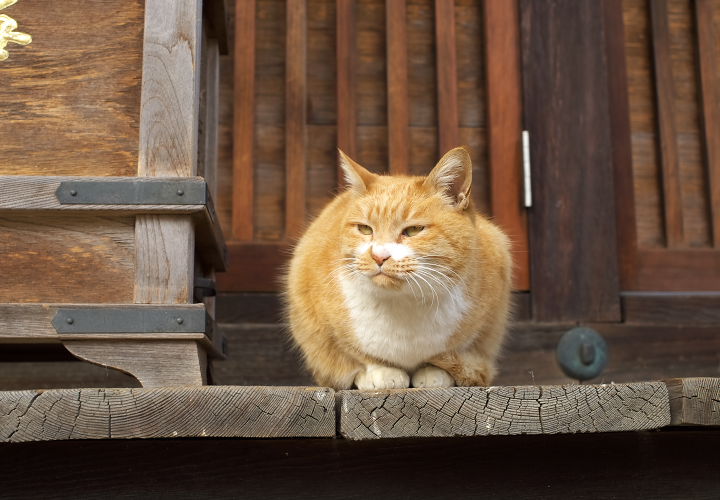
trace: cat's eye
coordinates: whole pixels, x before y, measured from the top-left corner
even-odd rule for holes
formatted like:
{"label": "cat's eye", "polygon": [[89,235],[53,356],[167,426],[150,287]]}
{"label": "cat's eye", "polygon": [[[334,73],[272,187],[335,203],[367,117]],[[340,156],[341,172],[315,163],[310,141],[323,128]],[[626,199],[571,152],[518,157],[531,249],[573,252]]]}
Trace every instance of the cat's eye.
{"label": "cat's eye", "polygon": [[367,225],[359,224],[357,226],[359,232],[363,234],[364,235],[372,235],[373,231],[371,227]]}
{"label": "cat's eye", "polygon": [[405,228],[402,233],[404,236],[411,237],[415,236],[424,230],[424,226],[412,226]]}

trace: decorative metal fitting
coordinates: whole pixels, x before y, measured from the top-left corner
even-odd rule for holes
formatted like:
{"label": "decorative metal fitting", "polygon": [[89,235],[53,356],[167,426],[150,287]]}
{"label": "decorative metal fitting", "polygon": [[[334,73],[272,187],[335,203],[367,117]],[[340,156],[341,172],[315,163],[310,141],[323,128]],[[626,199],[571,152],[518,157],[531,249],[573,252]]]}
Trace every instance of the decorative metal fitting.
{"label": "decorative metal fitting", "polygon": [[578,327],[570,330],[563,335],[556,348],[556,359],[562,370],[567,376],[580,380],[587,380],[597,377],[607,364],[607,344],[600,334],[591,328],[583,327]]}
{"label": "decorative metal fitting", "polygon": [[[32,39],[31,35],[24,33],[15,31],[18,26],[17,22],[12,18],[4,14],[0,16],[0,61],[6,60],[9,56],[9,52],[5,48],[9,42],[21,45],[27,45],[31,43]],[[4,9],[16,3],[18,0],[0,0],[0,10]]]}

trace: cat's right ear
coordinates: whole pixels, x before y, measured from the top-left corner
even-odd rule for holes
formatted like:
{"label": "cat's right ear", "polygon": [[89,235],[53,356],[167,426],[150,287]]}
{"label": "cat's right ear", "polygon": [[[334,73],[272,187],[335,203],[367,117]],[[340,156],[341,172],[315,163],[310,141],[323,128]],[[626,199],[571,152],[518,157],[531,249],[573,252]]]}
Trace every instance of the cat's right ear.
{"label": "cat's right ear", "polygon": [[339,162],[344,174],[345,181],[350,187],[354,191],[359,194],[363,194],[376,176],[364,168],[353,160],[340,149],[338,147],[339,157]]}

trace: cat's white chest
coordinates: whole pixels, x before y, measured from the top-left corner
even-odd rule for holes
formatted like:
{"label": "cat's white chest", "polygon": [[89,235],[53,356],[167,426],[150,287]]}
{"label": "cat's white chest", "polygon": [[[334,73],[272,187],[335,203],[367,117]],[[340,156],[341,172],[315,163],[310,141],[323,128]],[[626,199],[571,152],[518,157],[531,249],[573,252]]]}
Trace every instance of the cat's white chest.
{"label": "cat's white chest", "polygon": [[353,279],[340,279],[345,302],[351,317],[354,333],[360,348],[366,353],[374,357],[385,360],[397,366],[410,370],[433,357],[446,351],[448,343],[468,309],[467,303],[463,289],[459,286],[450,289],[450,293],[440,294],[436,300],[423,302],[415,296],[381,290],[363,277]]}

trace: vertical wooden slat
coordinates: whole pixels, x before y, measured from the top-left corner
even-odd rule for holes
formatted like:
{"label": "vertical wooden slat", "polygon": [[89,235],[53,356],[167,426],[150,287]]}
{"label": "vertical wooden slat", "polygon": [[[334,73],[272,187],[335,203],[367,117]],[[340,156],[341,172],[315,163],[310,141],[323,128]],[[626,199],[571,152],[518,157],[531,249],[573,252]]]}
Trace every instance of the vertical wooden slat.
{"label": "vertical wooden slat", "polygon": [[[169,4],[162,0],[147,0],[145,4],[145,26],[140,121],[140,138],[138,176],[196,176],[197,161],[200,67],[201,21],[201,0],[181,0]],[[136,271],[134,297],[135,303],[192,303],[192,284],[194,265],[194,235],[191,218],[184,216],[148,216],[137,216],[135,228],[136,250]]]}
{"label": "vertical wooden slat", "polygon": [[409,124],[407,38],[406,17],[406,0],[393,0],[386,2],[387,67],[388,96],[389,170],[391,174],[407,174],[409,167]]}
{"label": "vertical wooden slat", "polygon": [[659,125],[661,169],[663,185],[665,224],[665,228],[667,243],[670,248],[682,247],[684,240],[682,202],[676,125],[675,120],[675,102],[674,82],[670,54],[670,37],[667,0],[650,0],[650,7],[652,27],[653,57],[655,72],[655,84]]}
{"label": "vertical wooden slat", "polygon": [[[356,159],[357,149],[356,139],[357,121],[357,116],[355,100],[355,0],[336,0],[336,34],[337,38],[336,47],[337,73],[337,123],[338,147],[351,157]],[[338,169],[338,185],[344,185],[344,179],[342,173]]]}
{"label": "vertical wooden slat", "polygon": [[527,219],[521,198],[522,177],[521,172],[521,91],[519,25],[517,0],[485,0],[484,8],[485,55],[486,59],[489,133],[489,161],[491,188],[491,206],[494,219],[512,239],[515,268],[514,285],[515,290],[526,290],[530,287],[527,224]]}
{"label": "vertical wooden slat", "polygon": [[307,33],[306,0],[288,0],[287,5],[286,67],[285,119],[286,165],[286,221],[285,232],[286,238],[295,238],[300,234],[304,226],[305,216],[306,154],[306,39]]}
{"label": "vertical wooden slat", "polygon": [[530,134],[533,200],[529,223],[531,252],[532,310],[534,319],[540,321],[619,321],[621,317],[618,274],[613,179],[611,120],[609,115],[608,76],[602,2],[569,0],[520,0],[523,64],[523,101],[524,123]]}
{"label": "vertical wooden slat", "polygon": [[255,71],[255,44],[256,0],[236,0],[236,11],[234,74],[233,161],[232,238],[243,241],[252,240],[254,232],[253,221],[254,195],[254,153]]}
{"label": "vertical wooden slat", "polygon": [[439,138],[440,153],[444,154],[447,150],[460,145],[457,90],[457,64],[454,9],[454,0],[435,0],[436,59],[437,63],[438,92]]}
{"label": "vertical wooden slat", "polygon": [[703,126],[705,157],[708,173],[709,188],[711,204],[711,224],[714,247],[720,249],[720,74],[716,62],[720,60],[717,47],[720,41],[713,25],[714,11],[718,6],[716,0],[696,0],[695,5],[697,32],[697,38],[702,96]]}
{"label": "vertical wooden slat", "polygon": [[219,84],[220,80],[219,67],[219,44],[217,39],[209,38],[206,45],[206,81],[205,113],[204,122],[205,126],[204,147],[204,176],[208,185],[208,189],[213,199],[217,199],[218,128],[219,112]]}
{"label": "vertical wooden slat", "polygon": [[607,0],[603,3],[606,49],[608,64],[608,86],[610,110],[613,172],[616,210],[616,221],[618,236],[619,263],[621,284],[621,289],[627,289],[635,283],[636,275],[637,240],[635,200],[633,172],[630,112],[623,11],[622,0]]}

